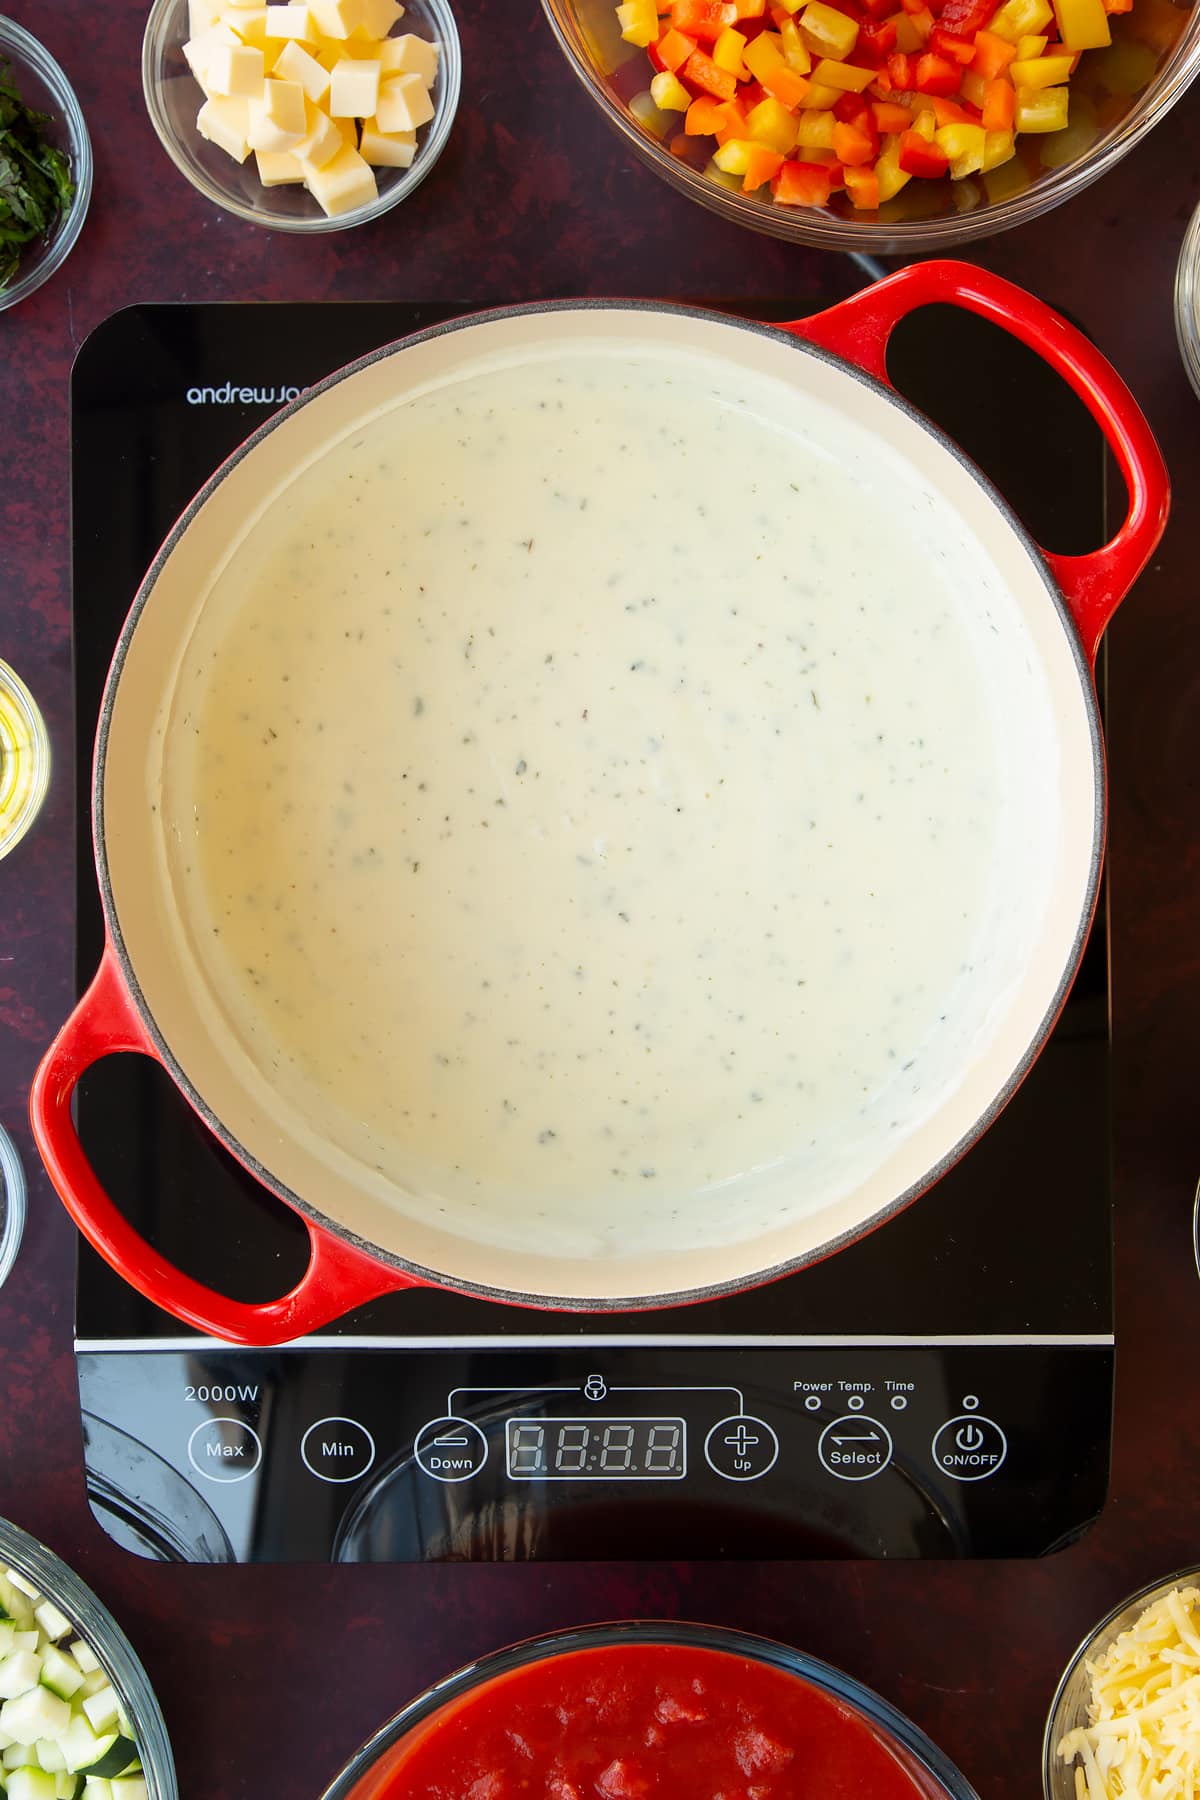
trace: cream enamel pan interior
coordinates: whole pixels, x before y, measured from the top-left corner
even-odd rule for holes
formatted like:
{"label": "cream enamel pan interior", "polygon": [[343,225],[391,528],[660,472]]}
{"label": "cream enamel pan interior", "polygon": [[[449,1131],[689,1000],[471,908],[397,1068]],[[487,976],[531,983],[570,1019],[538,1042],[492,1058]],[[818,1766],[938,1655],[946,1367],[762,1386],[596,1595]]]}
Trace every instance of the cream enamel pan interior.
{"label": "cream enamel pan interior", "polygon": [[[1036,1055],[1064,997],[1094,905],[1103,836],[1102,759],[1091,676],[1070,618],[1041,558],[991,489],[922,419],[840,362],[771,330],[663,307],[555,307],[499,314],[411,341],[316,389],[228,464],[185,517],[152,571],[124,635],[110,682],[97,757],[97,853],[109,924],[127,984],[161,1055],[198,1108],[246,1165],[306,1214],[414,1275],[452,1286],[580,1309],[631,1306],[741,1287],[836,1248],[922,1191],[984,1128]],[[857,1131],[796,1169],[776,1160],[689,1202],[643,1191],[600,1221],[586,1205],[561,1218],[521,1217],[508,1198],[501,1217],[440,1201],[426,1186],[407,1192],[323,1130],[320,1116],[280,1094],[230,1027],[209,985],[174,848],[161,830],[164,755],[179,724],[173,697],[180,664],[216,579],[272,496],[368,419],[471,372],[542,360],[575,348],[620,357],[652,355],[678,372],[734,385],[785,430],[800,424],[839,456],[866,459],[925,508],[918,535],[971,600],[1002,784],[994,849],[964,971],[947,1003],[945,1026],[919,1064],[919,1092],[898,1077]]]}

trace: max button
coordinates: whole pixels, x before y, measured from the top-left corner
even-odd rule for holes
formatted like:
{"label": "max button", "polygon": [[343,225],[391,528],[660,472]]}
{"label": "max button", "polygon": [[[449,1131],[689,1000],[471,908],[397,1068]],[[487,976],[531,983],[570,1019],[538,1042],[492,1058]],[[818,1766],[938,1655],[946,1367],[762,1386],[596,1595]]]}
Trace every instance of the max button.
{"label": "max button", "polygon": [[351,1482],[366,1474],[375,1460],[376,1448],[371,1434],[359,1422],[343,1417],[330,1417],[318,1421],[308,1428],[301,1441],[300,1452],[306,1468],[319,1479],[333,1483]]}
{"label": "max button", "polygon": [[256,1432],[241,1420],[230,1417],[215,1417],[197,1426],[190,1435],[187,1448],[188,1457],[194,1469],[205,1479],[216,1482],[231,1483],[246,1479],[258,1469],[262,1459],[262,1444]]}
{"label": "max button", "polygon": [[941,1426],[932,1441],[932,1455],[939,1472],[957,1481],[979,1481],[995,1473],[1006,1459],[1008,1445],[1005,1434],[999,1425],[977,1413],[967,1413],[951,1419]]}

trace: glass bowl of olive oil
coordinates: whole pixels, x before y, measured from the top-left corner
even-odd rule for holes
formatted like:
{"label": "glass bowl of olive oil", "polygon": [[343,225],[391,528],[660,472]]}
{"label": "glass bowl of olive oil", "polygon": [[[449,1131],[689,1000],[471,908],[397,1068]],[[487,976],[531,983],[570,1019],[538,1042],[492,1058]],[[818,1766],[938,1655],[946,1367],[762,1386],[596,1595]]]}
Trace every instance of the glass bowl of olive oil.
{"label": "glass bowl of olive oil", "polygon": [[7,664],[0,660],[0,859],[12,850],[29,829],[44,800],[49,781],[51,757],[48,734],[39,709],[25,685]]}

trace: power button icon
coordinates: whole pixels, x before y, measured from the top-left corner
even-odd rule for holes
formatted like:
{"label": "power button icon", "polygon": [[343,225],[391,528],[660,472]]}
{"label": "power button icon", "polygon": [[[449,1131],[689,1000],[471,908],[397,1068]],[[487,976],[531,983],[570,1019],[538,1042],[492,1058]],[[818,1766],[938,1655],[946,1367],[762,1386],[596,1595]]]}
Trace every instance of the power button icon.
{"label": "power button icon", "polygon": [[941,1473],[957,1481],[978,1481],[996,1473],[1006,1458],[1008,1445],[1005,1434],[999,1425],[986,1417],[973,1413],[952,1418],[941,1426],[932,1441],[933,1460]]}

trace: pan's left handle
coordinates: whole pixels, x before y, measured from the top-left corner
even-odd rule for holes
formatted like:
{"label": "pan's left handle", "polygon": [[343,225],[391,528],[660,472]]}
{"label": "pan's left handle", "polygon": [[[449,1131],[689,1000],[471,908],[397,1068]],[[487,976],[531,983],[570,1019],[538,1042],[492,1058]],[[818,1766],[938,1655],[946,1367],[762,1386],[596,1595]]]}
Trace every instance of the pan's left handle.
{"label": "pan's left handle", "polygon": [[1073,388],[1100,427],[1118,463],[1130,498],[1126,518],[1109,544],[1080,556],[1041,551],[1067,602],[1088,661],[1094,662],[1104,629],[1150,557],[1165,527],[1170,497],[1169,475],[1150,426],[1124,381],[1100,351],[1080,331],[1038,299],[988,270],[962,262],[936,260],[908,265],[826,311],[781,327],[809,342],[826,348],[889,386],[886,363],[888,341],[900,320],[922,306],[936,303],[953,304],[993,321],[1039,354]]}
{"label": "pan's left handle", "polygon": [[307,1333],[383,1293],[420,1284],[307,1222],[311,1258],[302,1278],[288,1294],[269,1302],[247,1303],[230,1299],[185,1274],[153,1248],[122,1215],[98,1180],[79,1139],[71,1111],[74,1088],[87,1069],[107,1055],[131,1052],[162,1060],[124,982],[115,950],[108,944],[93,982],[55,1039],[36,1073],[29,1102],[34,1137],[52,1182],[82,1234],[116,1271],[152,1302],[197,1329],[235,1343],[262,1346],[278,1344]]}

